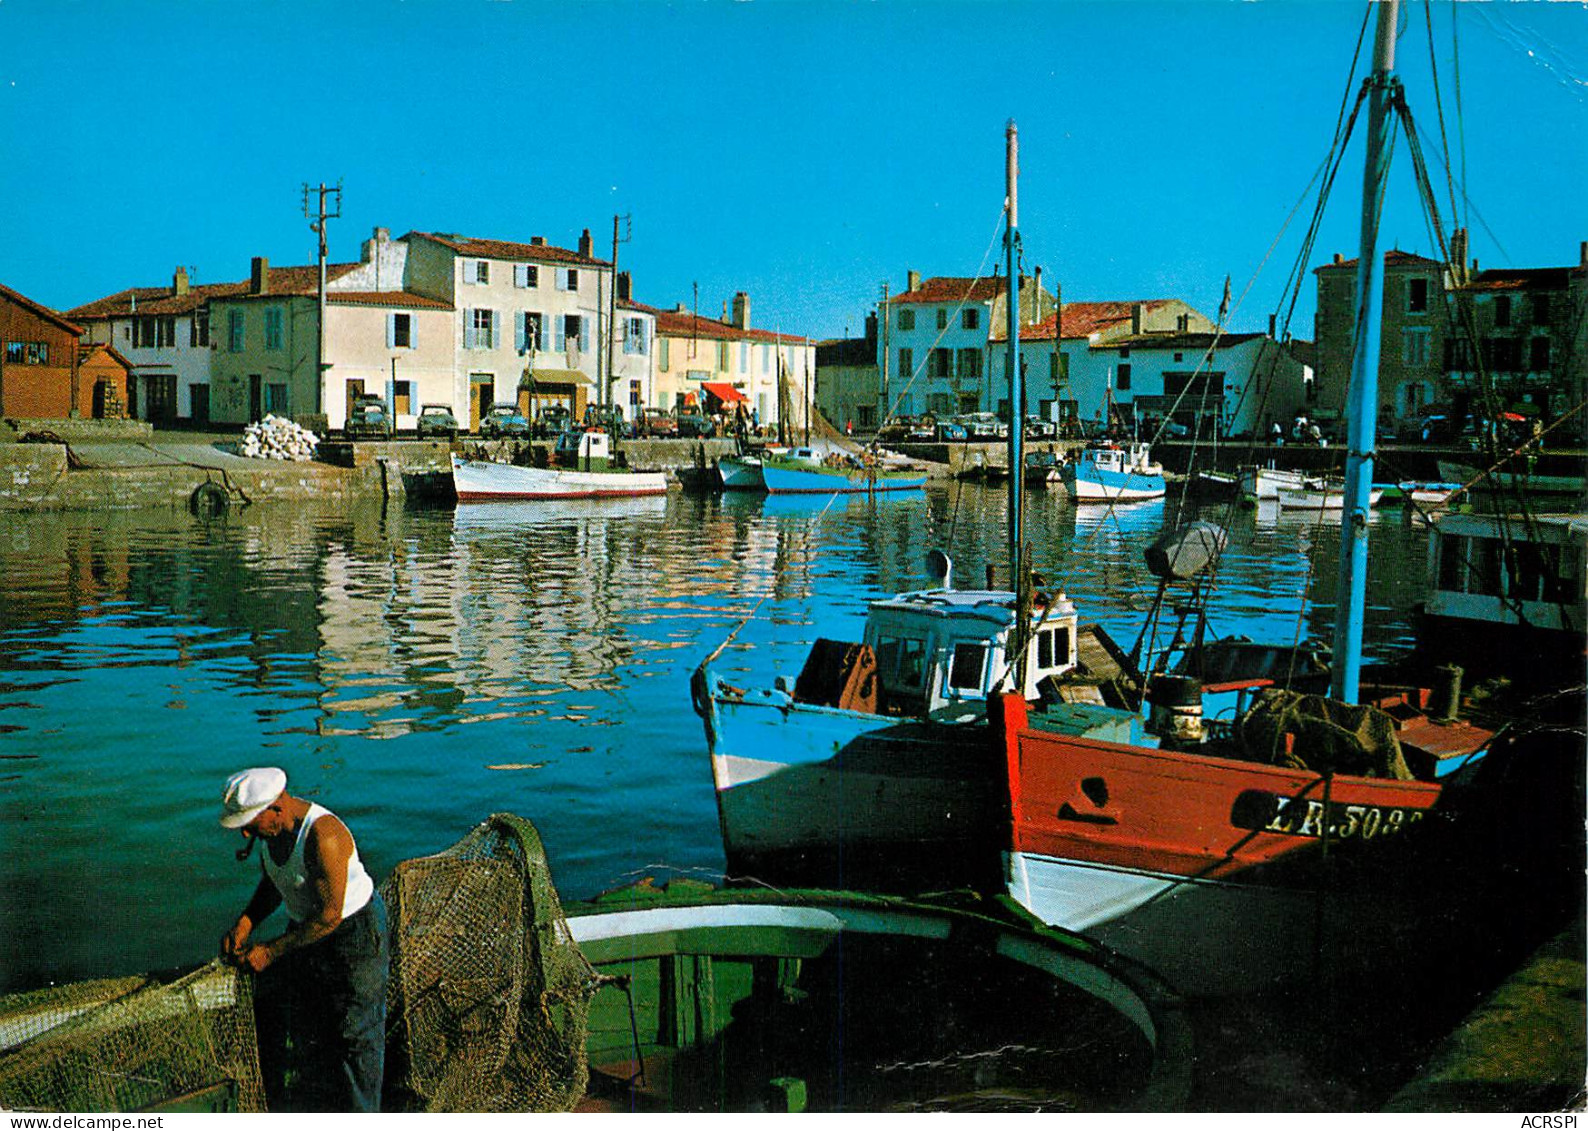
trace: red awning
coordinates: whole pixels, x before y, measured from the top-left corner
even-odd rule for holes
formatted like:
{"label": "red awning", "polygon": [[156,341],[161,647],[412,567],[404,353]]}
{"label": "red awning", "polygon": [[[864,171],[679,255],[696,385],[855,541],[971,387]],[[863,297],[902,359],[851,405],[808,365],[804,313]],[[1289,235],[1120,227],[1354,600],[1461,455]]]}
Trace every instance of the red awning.
{"label": "red awning", "polygon": [[716,397],[725,404],[732,404],[749,401],[747,397],[741,392],[730,384],[717,382],[702,382],[702,388],[709,393]]}

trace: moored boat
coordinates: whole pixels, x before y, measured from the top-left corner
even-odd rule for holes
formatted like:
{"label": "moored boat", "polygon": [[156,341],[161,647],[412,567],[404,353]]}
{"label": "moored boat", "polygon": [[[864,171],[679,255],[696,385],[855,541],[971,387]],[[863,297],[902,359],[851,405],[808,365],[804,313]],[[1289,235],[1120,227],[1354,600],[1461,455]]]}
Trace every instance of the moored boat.
{"label": "moored boat", "polygon": [[[1281,509],[1322,511],[1339,511],[1345,507],[1345,484],[1341,481],[1306,480],[1300,488],[1279,488],[1277,492],[1278,503]],[[1368,494],[1369,506],[1375,505],[1382,496],[1382,488],[1373,487]]]}
{"label": "moored boat", "polygon": [[1162,467],[1151,460],[1150,445],[1138,441],[1129,443],[1128,449],[1112,442],[1089,445],[1080,451],[1074,461],[1065,464],[1062,470],[1063,481],[1074,502],[1129,502],[1162,497],[1165,493],[1165,482]]}
{"label": "moored boat", "polygon": [[925,485],[926,476],[917,472],[891,467],[878,458],[862,458],[843,451],[831,450],[825,451],[807,446],[776,454],[768,453],[762,457],[762,475],[767,491],[773,494],[803,493],[808,494],[867,493],[921,489]]}
{"label": "moored boat", "polygon": [[722,487],[726,490],[748,490],[759,491],[767,489],[762,473],[762,457],[758,455],[747,455],[719,456],[717,462],[717,467]]}
{"label": "moored boat", "polygon": [[606,432],[587,429],[579,438],[568,465],[554,468],[525,467],[491,461],[463,459],[454,453],[450,456],[456,498],[461,502],[542,499],[623,497],[665,494],[668,483],[661,472],[636,472],[620,467],[612,455]]}
{"label": "moored boat", "polygon": [[1286,469],[1247,467],[1240,474],[1240,490],[1246,498],[1258,501],[1278,500],[1279,489],[1300,489],[1309,477],[1304,472]]}
{"label": "moored boat", "polygon": [[1046,489],[1051,485],[1063,482],[1063,467],[1065,462],[1061,454],[1051,451],[1034,451],[1026,454],[1024,485],[1029,488]]}

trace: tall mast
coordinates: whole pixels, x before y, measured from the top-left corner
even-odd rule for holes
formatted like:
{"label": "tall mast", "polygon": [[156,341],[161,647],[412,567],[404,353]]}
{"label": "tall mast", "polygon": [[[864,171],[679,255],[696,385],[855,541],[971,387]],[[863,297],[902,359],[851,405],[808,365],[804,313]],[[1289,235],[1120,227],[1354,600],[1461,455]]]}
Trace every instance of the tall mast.
{"label": "tall mast", "polygon": [[1373,471],[1381,323],[1381,275],[1377,249],[1378,229],[1389,165],[1388,127],[1391,99],[1399,84],[1393,74],[1398,0],[1379,0],[1373,71],[1369,78],[1370,110],[1364,178],[1360,247],[1356,292],[1356,332],[1346,411],[1348,429],[1345,494],[1342,518],[1337,614],[1333,646],[1332,698],[1356,703],[1361,669],[1367,571],[1368,518]]}
{"label": "tall mast", "polygon": [[1015,626],[1010,639],[1015,658],[1015,678],[1018,694],[1024,696],[1028,627],[1025,601],[1021,599],[1029,582],[1022,558],[1023,532],[1022,514],[1023,492],[1023,404],[1019,341],[1020,319],[1020,282],[1017,271],[1018,251],[1018,135],[1015,120],[1009,119],[1006,128],[1006,189],[1007,223],[1006,231],[1007,343],[1006,367],[1009,387],[1008,496],[1008,531],[1011,587],[1017,596]]}

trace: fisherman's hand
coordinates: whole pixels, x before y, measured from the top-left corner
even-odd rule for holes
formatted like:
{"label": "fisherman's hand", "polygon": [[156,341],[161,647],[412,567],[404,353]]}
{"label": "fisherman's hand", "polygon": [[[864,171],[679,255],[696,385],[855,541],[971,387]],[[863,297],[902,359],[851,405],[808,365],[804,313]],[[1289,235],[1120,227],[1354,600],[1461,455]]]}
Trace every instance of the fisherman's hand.
{"label": "fisherman's hand", "polygon": [[251,931],[251,926],[240,920],[227,932],[222,937],[220,943],[220,953],[222,957],[232,960],[236,960],[247,944]]}
{"label": "fisherman's hand", "polygon": [[273,961],[276,955],[268,945],[252,945],[241,951],[237,956],[238,964],[244,969],[257,974],[262,973]]}

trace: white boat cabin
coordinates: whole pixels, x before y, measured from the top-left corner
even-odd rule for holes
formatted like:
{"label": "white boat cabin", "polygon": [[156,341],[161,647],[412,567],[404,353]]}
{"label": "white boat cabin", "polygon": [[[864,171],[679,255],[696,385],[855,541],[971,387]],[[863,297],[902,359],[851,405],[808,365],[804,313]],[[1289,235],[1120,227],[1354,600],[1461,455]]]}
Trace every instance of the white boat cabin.
{"label": "white boat cabin", "polygon": [[[991,692],[1012,686],[1013,664],[1008,652],[1009,634],[1015,619],[1015,597],[1009,591],[936,589],[905,593],[870,604],[863,641],[874,653],[882,696],[890,714],[923,715],[962,703],[984,701]],[[1047,676],[1061,676],[1077,667],[1077,617],[1073,604],[1061,593],[1046,607],[1034,606],[1024,696],[1031,701],[1040,697],[1037,685]]]}
{"label": "white boat cabin", "polygon": [[1579,634],[1585,629],[1584,611],[1588,604],[1588,572],[1585,568],[1585,544],[1588,540],[1588,514],[1534,515],[1530,522],[1522,517],[1487,514],[1450,514],[1439,517],[1429,544],[1430,591],[1424,610],[1431,616],[1496,625],[1528,624],[1543,629]]}
{"label": "white boat cabin", "polygon": [[1131,442],[1127,449],[1114,444],[1084,448],[1080,455],[1080,462],[1094,465],[1097,470],[1119,474],[1132,473],[1150,475],[1162,474],[1162,467],[1151,460],[1150,446],[1147,442]]}

